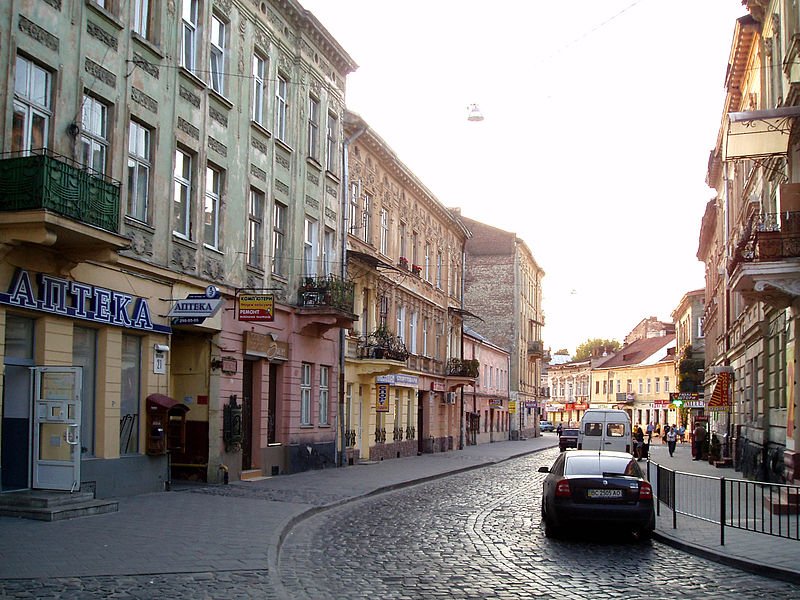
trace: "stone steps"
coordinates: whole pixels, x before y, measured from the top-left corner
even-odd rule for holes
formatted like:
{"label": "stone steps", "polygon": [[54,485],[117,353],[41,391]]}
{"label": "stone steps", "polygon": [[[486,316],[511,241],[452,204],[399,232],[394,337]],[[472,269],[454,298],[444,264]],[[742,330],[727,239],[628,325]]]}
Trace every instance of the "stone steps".
{"label": "stone steps", "polygon": [[44,490],[22,490],[22,491],[0,494],[0,515],[5,516],[46,521],[54,521],[114,512],[118,511],[118,502],[110,500],[96,500],[92,492],[64,492]]}

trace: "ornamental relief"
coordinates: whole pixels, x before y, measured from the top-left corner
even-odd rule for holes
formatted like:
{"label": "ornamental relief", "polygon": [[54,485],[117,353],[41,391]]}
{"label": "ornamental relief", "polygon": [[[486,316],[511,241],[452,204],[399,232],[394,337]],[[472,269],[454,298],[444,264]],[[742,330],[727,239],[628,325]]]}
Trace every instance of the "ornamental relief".
{"label": "ornamental relief", "polygon": [[176,266],[181,272],[192,274],[196,272],[195,255],[194,251],[191,251],[180,246],[174,246],[172,254],[171,265]]}
{"label": "ornamental relief", "polygon": [[214,281],[220,282],[224,282],[224,267],[221,261],[213,258],[206,258],[204,262],[202,275]]}

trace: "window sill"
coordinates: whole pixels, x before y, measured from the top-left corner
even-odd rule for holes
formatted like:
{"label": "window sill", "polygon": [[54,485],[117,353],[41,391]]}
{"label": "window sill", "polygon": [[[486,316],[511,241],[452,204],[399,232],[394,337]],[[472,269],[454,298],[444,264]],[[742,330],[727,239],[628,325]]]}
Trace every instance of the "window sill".
{"label": "window sill", "polygon": [[218,255],[224,256],[224,251],[217,247],[204,243],[203,246],[204,249],[216,254],[220,254]]}
{"label": "window sill", "polygon": [[315,425],[311,424],[302,424],[298,427],[301,429],[313,429]]}
{"label": "window sill", "polygon": [[286,142],[277,137],[275,137],[275,143],[290,154],[294,152],[293,148],[289,146]]}
{"label": "window sill", "polygon": [[139,229],[144,230],[152,234],[154,234],[156,230],[154,226],[129,215],[125,215],[124,219],[127,226]]}
{"label": "window sill", "polygon": [[330,429],[332,425],[328,424],[321,424],[317,426],[320,429]]}
{"label": "window sill", "polygon": [[268,138],[272,138],[272,133],[265,127],[261,124],[256,121],[251,120],[251,127],[255,129],[258,132],[264,135]]}
{"label": "window sill", "polygon": [[306,158],[307,165],[308,164],[315,168],[318,172],[322,172],[322,167],[318,160],[315,158],[310,156]]}
{"label": "window sill", "polygon": [[145,38],[136,32],[132,32],[132,39],[162,60],[164,59],[165,55],[159,46],[154,42]]}
{"label": "window sill", "polygon": [[231,110],[234,106],[232,102],[222,93],[215,90],[209,86],[208,88],[210,96],[217,101],[223,105],[227,110]]}
{"label": "window sill", "polygon": [[337,184],[341,183],[340,177],[334,172],[330,170],[326,169],[325,174],[327,179],[331,180]]}
{"label": "window sill", "polygon": [[206,83],[197,76],[191,71],[184,66],[179,66],[179,73],[193,85],[199,90],[205,90],[207,87]]}
{"label": "window sill", "polygon": [[124,29],[123,23],[113,14],[106,9],[102,7],[93,0],[85,0],[86,6],[102,17],[110,24],[120,31]]}

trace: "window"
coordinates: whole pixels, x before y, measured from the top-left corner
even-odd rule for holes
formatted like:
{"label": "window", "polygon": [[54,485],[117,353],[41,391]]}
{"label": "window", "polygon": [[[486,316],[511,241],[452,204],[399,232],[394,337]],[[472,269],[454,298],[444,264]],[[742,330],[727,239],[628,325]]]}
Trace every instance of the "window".
{"label": "window", "polygon": [[325,366],[320,366],[319,398],[319,416],[318,425],[327,425],[329,417],[329,367]]}
{"label": "window", "polygon": [[413,265],[419,265],[418,256],[418,232],[414,231],[412,234],[411,251],[411,255],[410,259]]}
{"label": "window", "polygon": [[406,251],[407,250],[406,229],[406,225],[404,222],[400,222],[398,228],[398,233],[399,249],[400,257],[408,258]]}
{"label": "window", "polygon": [[644,386],[643,379],[639,378],[641,379],[638,379],[638,393],[641,394],[644,392]]}
{"label": "window", "polygon": [[83,456],[93,456],[95,449],[95,384],[97,359],[96,355],[97,339],[97,330],[76,326],[73,329],[72,351],[73,355],[73,364],[83,369],[81,395],[81,425],[80,438]]}
{"label": "window", "polygon": [[275,134],[279,140],[286,142],[287,126],[287,106],[288,98],[287,94],[288,88],[288,82],[286,78],[279,74],[277,79],[276,88],[275,123]]}
{"label": "window", "polygon": [[380,213],[380,231],[379,250],[384,256],[388,256],[389,232],[389,214],[387,208],[381,208]]}
{"label": "window", "polygon": [[616,380],[616,392],[619,393],[621,392],[621,380]]}
{"label": "window", "polygon": [[262,126],[264,126],[266,86],[267,64],[266,60],[257,54],[254,54],[252,62],[252,83],[253,87],[252,94],[252,112],[251,117],[253,121]]}
{"label": "window", "polygon": [[665,376],[664,379],[664,390],[665,392],[669,392],[670,390],[670,380],[669,376]]}
{"label": "window", "polygon": [[416,311],[411,311],[409,323],[409,352],[413,354],[417,354],[417,327],[418,315]]}
{"label": "window", "polygon": [[401,339],[405,341],[406,336],[405,332],[406,310],[404,306],[399,306],[397,310],[397,336]]}
{"label": "window", "polygon": [[192,168],[192,160],[190,156],[180,150],[176,150],[174,172],[174,209],[173,213],[174,225],[174,233],[186,239],[191,239],[192,231],[191,206],[193,193],[191,180]]}
{"label": "window", "polygon": [[100,174],[105,174],[106,170],[108,147],[108,107],[93,97],[83,95],[80,142],[80,162]]}
{"label": "window", "polygon": [[307,276],[315,276],[317,273],[317,256],[318,232],[317,228],[318,226],[317,222],[309,218],[305,218],[304,237],[303,268],[303,273]]}
{"label": "window", "polygon": [[652,391],[651,378],[647,378],[646,385],[646,393],[650,394]]}
{"label": "window", "polygon": [[698,316],[697,321],[697,338],[702,338],[704,337],[703,324],[703,318]]}
{"label": "window", "polygon": [[221,172],[211,167],[206,167],[206,181],[205,198],[203,218],[204,242],[207,246],[217,249],[219,246],[220,204],[222,180],[222,176]]}
{"label": "window", "polygon": [[259,269],[263,267],[263,219],[265,200],[264,194],[257,190],[251,188],[250,192],[248,220],[248,249],[247,262],[249,266]]}
{"label": "window", "polygon": [[363,200],[363,211],[362,215],[363,227],[363,232],[362,239],[366,242],[372,244],[371,235],[372,200],[371,195],[365,192]]}
{"label": "window", "polygon": [[629,379],[626,382],[626,389],[627,393],[632,393],[633,391],[633,380]]}
{"label": "window", "polygon": [[315,159],[318,159],[319,141],[319,126],[320,128],[319,117],[320,105],[319,100],[310,95],[309,99],[308,120],[308,156]]}
{"label": "window", "polygon": [[332,173],[337,173],[338,155],[338,120],[333,113],[328,113],[327,128],[326,166],[327,170]]}
{"label": "window", "polygon": [[428,325],[429,321],[427,317],[424,317],[422,321],[422,356],[428,356]]}
{"label": "window", "polygon": [[431,272],[430,271],[431,267],[430,260],[430,255],[431,249],[429,243],[426,243],[424,250],[424,278],[426,281],[430,281],[430,276]]}
{"label": "window", "polygon": [[135,121],[131,121],[129,126],[128,161],[128,182],[127,215],[146,223],[148,218],[149,178],[151,166],[150,158],[151,154],[150,131]]}
{"label": "window", "polygon": [[441,290],[442,282],[442,255],[441,251],[437,251],[436,264],[436,287]]}
{"label": "window", "polygon": [[47,140],[49,132],[49,122],[51,115],[51,77],[49,73],[25,58],[17,55],[15,70],[15,83],[14,108],[11,151],[25,151],[47,147]]}
{"label": "window", "polygon": [[307,363],[302,363],[301,368],[300,393],[300,425],[310,425],[311,423],[311,365]]}
{"label": "window", "polygon": [[182,31],[180,65],[190,71],[194,71],[196,67],[196,36],[198,20],[198,0],[183,0],[182,5]]}
{"label": "window", "polygon": [[660,391],[660,386],[661,382],[660,377],[656,377],[655,380],[655,393],[659,393]]}
{"label": "window", "polygon": [[221,95],[225,95],[225,71],[226,57],[225,53],[226,45],[226,31],[227,25],[216,16],[212,14],[211,19],[210,63],[211,88]]}
{"label": "window", "polygon": [[350,225],[349,230],[352,235],[356,235],[357,232],[360,225],[359,212],[359,189],[360,185],[354,182],[351,186],[351,190],[349,206],[349,217]]}
{"label": "window", "polygon": [[335,245],[335,235],[333,230],[326,228],[323,235],[322,260],[323,274],[328,275],[332,274],[334,266],[333,261],[335,254],[334,243]]}
{"label": "window", "polygon": [[150,23],[149,22],[151,15],[151,0],[133,0],[133,5],[132,30],[145,39],[151,39]]}
{"label": "window", "polygon": [[285,265],[284,264],[286,225],[286,218],[287,206],[275,202],[273,212],[273,230],[272,261],[271,272],[275,275],[284,276]]}
{"label": "window", "polygon": [[141,342],[139,337],[123,334],[122,339],[121,374],[122,372],[121,391],[120,422],[120,455],[133,454],[138,453],[139,445],[140,412],[139,407],[141,372]]}

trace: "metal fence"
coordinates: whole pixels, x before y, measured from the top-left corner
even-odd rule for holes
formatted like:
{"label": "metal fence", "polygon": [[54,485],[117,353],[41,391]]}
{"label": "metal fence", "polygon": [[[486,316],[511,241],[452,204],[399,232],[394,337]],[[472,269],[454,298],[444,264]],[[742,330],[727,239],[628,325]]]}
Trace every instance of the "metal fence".
{"label": "metal fence", "polygon": [[720,544],[725,545],[725,528],[733,528],[800,541],[800,486],[768,483],[695,474],[672,470],[652,461],[647,463],[647,474],[654,487],[657,498],[657,512],[660,516],[662,504],[672,511],[673,528],[677,528],[678,515],[686,516],[717,524],[720,528]]}

